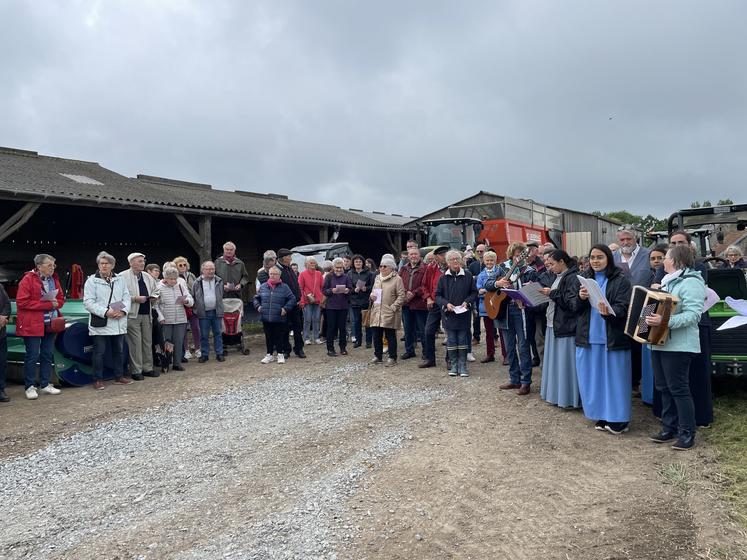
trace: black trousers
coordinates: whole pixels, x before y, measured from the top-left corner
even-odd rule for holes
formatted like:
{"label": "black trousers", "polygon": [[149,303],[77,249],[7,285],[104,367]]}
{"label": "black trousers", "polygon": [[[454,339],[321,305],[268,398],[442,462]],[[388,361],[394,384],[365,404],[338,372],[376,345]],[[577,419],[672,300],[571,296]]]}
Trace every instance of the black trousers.
{"label": "black trousers", "polygon": [[424,359],[430,361],[435,362],[436,358],[436,353],[435,342],[436,336],[441,324],[441,311],[435,304],[429,311],[427,316],[424,334],[423,347]]}
{"label": "black trousers", "polygon": [[395,329],[378,327],[373,327],[373,333],[374,353],[377,359],[382,359],[383,355],[383,337],[385,334],[388,342],[388,357],[394,360],[397,360],[397,338]]}
{"label": "black trousers", "polygon": [[327,309],[326,332],[326,344],[328,351],[334,351],[334,341],[336,336],[339,337],[339,344],[340,350],[345,350],[347,342],[346,338],[347,330],[346,325],[347,323],[348,309]]}
{"label": "black trousers", "polygon": [[631,339],[631,343],[632,383],[633,388],[639,387],[642,377],[642,350],[641,343]]}
{"label": "black trousers", "polygon": [[481,333],[481,318],[477,309],[472,312],[473,314],[473,323],[472,327],[473,333],[473,339],[479,342]]}
{"label": "black trousers", "polygon": [[661,393],[662,407],[662,414],[661,419],[663,428],[670,431],[694,433],[696,428],[694,404],[689,385],[690,369],[690,363],[696,353],[664,351],[652,351],[652,363],[654,374],[655,387]]}
{"label": "black trousers", "polygon": [[[290,354],[291,350],[297,354],[301,352],[304,346],[303,337],[303,321],[301,309],[300,307],[296,306],[292,311],[288,312],[287,317],[286,327],[284,335],[283,347],[285,354]],[[294,342],[293,347],[291,347],[290,340],[290,330],[293,330],[294,334]]]}
{"label": "black trousers", "polygon": [[274,323],[268,322],[262,322],[263,326],[266,344],[266,354],[273,354],[274,351],[279,354],[284,352],[284,337],[287,332],[287,323],[283,322],[278,322]]}

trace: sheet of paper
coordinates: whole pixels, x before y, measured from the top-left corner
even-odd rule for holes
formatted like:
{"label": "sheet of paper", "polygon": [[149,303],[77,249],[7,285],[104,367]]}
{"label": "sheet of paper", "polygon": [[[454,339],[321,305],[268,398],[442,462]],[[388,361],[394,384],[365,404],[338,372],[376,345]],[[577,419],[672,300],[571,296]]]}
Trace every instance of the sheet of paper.
{"label": "sheet of paper", "polygon": [[735,299],[728,295],[725,299],[725,303],[732,309],[738,313],[742,316],[747,316],[747,301],[740,299]]}
{"label": "sheet of paper", "polygon": [[542,293],[543,286],[537,282],[531,282],[522,286],[520,290],[531,303],[533,307],[550,301],[550,298]]}
{"label": "sheet of paper", "polygon": [[55,300],[58,293],[58,289],[54,289],[46,292],[43,292],[41,298],[42,301],[51,301]]}
{"label": "sheet of paper", "polygon": [[115,301],[117,302],[112,302],[110,305],[110,309],[114,310],[115,311],[120,311],[124,310],[125,306],[123,302],[121,301]]}
{"label": "sheet of paper", "polygon": [[719,295],[712,289],[706,286],[706,295],[703,312],[706,312],[716,304],[720,299]]}
{"label": "sheet of paper", "polygon": [[362,280],[357,280],[356,285],[355,287],[362,291],[365,290],[366,286],[366,282]]}
{"label": "sheet of paper", "polygon": [[464,313],[468,311],[468,308],[465,306],[455,306],[454,309],[454,313],[456,314],[460,314]]}
{"label": "sheet of paper", "polygon": [[380,288],[374,288],[372,292],[375,295],[374,304],[381,304],[382,300],[382,289]]}
{"label": "sheet of paper", "polygon": [[740,316],[735,316],[730,318],[720,326],[717,330],[719,331],[726,330],[739,327],[747,324],[747,316],[738,315]]}
{"label": "sheet of paper", "polygon": [[501,291],[513,300],[519,302],[526,307],[533,307],[532,303],[522,291],[517,289],[502,288]]}
{"label": "sheet of paper", "polygon": [[589,297],[590,304],[593,308],[598,309],[598,304],[603,303],[605,304],[613,316],[617,316],[609,303],[596,280],[577,275],[578,278],[582,286],[586,287]]}

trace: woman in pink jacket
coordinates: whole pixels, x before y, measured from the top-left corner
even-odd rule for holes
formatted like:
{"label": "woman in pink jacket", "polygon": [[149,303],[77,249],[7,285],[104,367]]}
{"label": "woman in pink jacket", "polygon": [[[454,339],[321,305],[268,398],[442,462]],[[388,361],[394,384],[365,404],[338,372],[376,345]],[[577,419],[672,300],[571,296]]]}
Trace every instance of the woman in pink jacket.
{"label": "woman in pink jacket", "polygon": [[322,343],[319,337],[320,333],[321,302],[323,297],[322,292],[323,277],[317,266],[317,260],[313,257],[308,257],[305,261],[305,270],[300,273],[299,278],[299,286],[301,293],[301,304],[303,312],[304,321],[303,326],[303,337],[306,344],[311,344],[312,338],[317,345]]}

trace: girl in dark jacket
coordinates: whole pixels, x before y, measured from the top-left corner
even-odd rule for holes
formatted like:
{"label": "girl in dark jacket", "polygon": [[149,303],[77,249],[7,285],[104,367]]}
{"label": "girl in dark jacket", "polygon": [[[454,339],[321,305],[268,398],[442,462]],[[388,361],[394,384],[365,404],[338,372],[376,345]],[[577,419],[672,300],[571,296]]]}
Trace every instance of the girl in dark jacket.
{"label": "girl in dark jacket", "polygon": [[296,299],[291,290],[280,278],[281,274],[280,269],[273,266],[269,271],[269,277],[268,281],[260,285],[259,290],[255,296],[253,302],[255,309],[260,313],[266,340],[267,354],[260,362],[264,364],[270,363],[274,360],[273,353],[277,354],[277,363],[285,363],[284,348],[284,334],[287,323],[287,314],[296,307]]}
{"label": "girl in dark jacket", "polygon": [[[375,276],[366,266],[363,256],[357,254],[352,257],[352,268],[349,274],[353,290],[350,296],[350,304],[352,311],[352,327],[353,331],[352,335],[355,348],[360,347],[362,343],[362,310],[369,308],[370,296]],[[370,330],[367,326],[367,340],[371,338],[368,332]]]}
{"label": "girl in dark jacket", "polygon": [[572,302],[578,297],[580,286],[577,276],[579,272],[574,260],[564,250],[556,250],[547,257],[545,265],[554,276],[551,286],[542,290],[551,300],[546,310],[547,323],[542,367],[541,398],[562,408],[579,408],[580,402],[575,355],[575,341],[577,318]]}
{"label": "girl in dark jacket", "polygon": [[630,339],[623,333],[631,292],[630,281],[615,264],[610,250],[605,244],[592,247],[589,256],[590,269],[582,275],[597,282],[611,307],[600,302],[599,307],[594,309],[590,304],[588,291],[582,286],[572,304],[572,309],[578,313],[576,336],[576,366],[583,409],[585,417],[597,421],[595,429],[619,435],[627,431],[631,415],[631,364]]}
{"label": "girl in dark jacket", "polygon": [[449,355],[450,366],[449,375],[454,376],[468,377],[467,366],[468,347],[472,315],[471,311],[477,298],[477,290],[471,273],[462,266],[462,255],[457,251],[449,251],[446,256],[448,270],[439,279],[436,291],[436,305],[441,309],[443,325],[447,335],[447,351]]}

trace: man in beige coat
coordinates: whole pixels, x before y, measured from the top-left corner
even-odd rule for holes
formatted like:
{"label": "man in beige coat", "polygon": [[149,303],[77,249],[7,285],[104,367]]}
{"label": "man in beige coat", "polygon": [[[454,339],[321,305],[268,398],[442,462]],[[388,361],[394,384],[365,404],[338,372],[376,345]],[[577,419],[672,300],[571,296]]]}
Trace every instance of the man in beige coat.
{"label": "man in beige coat", "polygon": [[152,326],[151,305],[155,304],[159,294],[156,280],[149,274],[143,272],[145,267],[145,257],[142,253],[134,252],[127,257],[131,267],[120,274],[124,279],[131,297],[131,302],[127,320],[127,329],[126,340],[128,345],[130,372],[133,380],[143,380],[144,376],[157,377],[161,374],[154,371],[152,355]]}
{"label": "man in beige coat", "polygon": [[402,279],[397,273],[397,265],[392,257],[386,256],[381,259],[379,273],[374,282],[371,296],[372,306],[369,314],[370,326],[373,330],[374,346],[375,357],[371,363],[381,363],[383,358],[383,337],[385,334],[388,341],[388,358],[386,364],[387,368],[397,364],[397,335],[396,331],[400,328],[402,309],[406,293]]}

